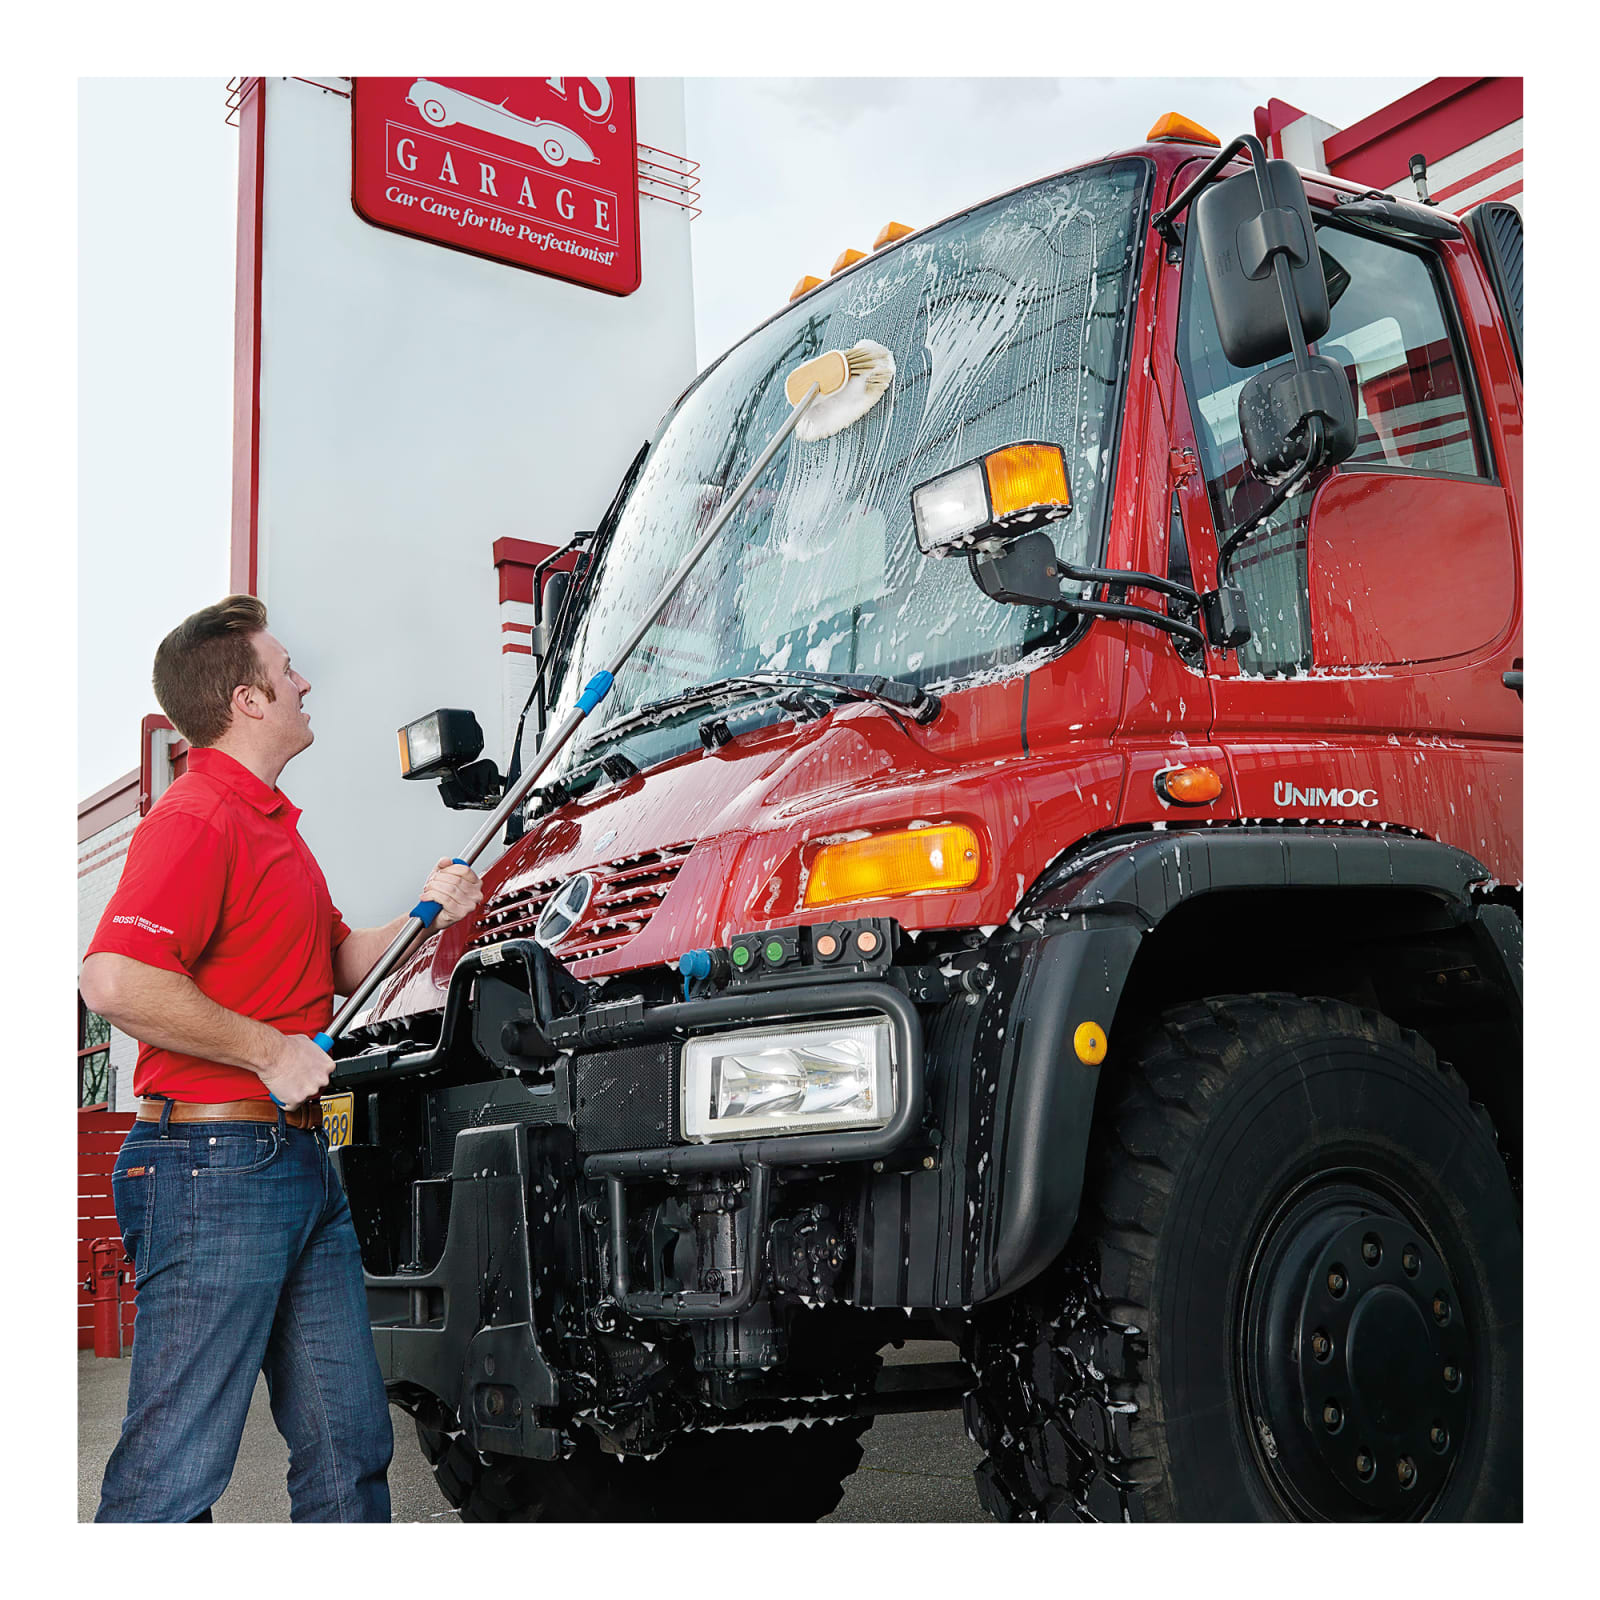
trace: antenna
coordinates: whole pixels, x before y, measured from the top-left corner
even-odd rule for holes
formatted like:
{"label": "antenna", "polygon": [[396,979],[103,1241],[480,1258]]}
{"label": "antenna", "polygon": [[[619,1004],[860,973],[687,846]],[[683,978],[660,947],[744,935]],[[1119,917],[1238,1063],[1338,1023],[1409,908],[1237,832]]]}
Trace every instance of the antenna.
{"label": "antenna", "polygon": [[1409,157],[1409,173],[1416,189],[1418,201],[1425,206],[1435,206],[1437,202],[1429,198],[1427,183],[1427,160],[1423,154],[1419,153]]}

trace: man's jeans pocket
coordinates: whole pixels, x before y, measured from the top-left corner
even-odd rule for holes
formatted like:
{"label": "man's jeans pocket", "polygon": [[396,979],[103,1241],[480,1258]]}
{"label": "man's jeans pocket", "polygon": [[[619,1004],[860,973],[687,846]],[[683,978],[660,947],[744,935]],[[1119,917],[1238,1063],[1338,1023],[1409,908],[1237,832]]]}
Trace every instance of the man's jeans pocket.
{"label": "man's jeans pocket", "polygon": [[274,1124],[201,1124],[198,1131],[190,1131],[187,1146],[191,1175],[197,1179],[247,1176],[263,1171],[275,1161],[283,1149],[285,1141]]}

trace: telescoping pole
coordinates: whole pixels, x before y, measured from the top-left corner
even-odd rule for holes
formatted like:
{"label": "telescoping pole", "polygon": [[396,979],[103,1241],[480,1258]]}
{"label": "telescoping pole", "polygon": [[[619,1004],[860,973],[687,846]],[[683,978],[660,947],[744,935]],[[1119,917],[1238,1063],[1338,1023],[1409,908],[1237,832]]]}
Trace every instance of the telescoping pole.
{"label": "telescoping pole", "polygon": [[[593,675],[575,704],[551,732],[532,763],[453,861],[470,867],[533,788],[577,729],[609,692],[615,678],[646,633],[667,606],[821,391],[818,384],[812,384],[701,536],[656,603],[632,631],[610,667]],[[431,927],[440,909],[439,903],[425,900],[413,908],[404,926],[335,1015],[327,1030],[313,1036],[322,1049],[329,1050],[419,934]]]}

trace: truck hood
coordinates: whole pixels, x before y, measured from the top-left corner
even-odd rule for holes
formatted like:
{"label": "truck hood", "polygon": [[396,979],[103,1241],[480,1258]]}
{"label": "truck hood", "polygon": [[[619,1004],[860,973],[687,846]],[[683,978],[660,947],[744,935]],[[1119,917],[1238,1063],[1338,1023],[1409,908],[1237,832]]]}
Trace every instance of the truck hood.
{"label": "truck hood", "polygon": [[[920,727],[871,702],[846,702],[815,722],[784,722],[742,734],[719,749],[689,752],[568,804],[544,817],[484,874],[485,898],[476,915],[426,941],[381,989],[364,1022],[440,1009],[454,968],[464,953],[531,934],[546,900],[579,871],[594,874],[595,890],[579,923],[552,950],[577,978],[593,981],[676,960],[686,950],[727,944],[735,934],[861,915],[892,917],[909,930],[994,926],[1006,920],[1050,852],[1048,841],[1106,825],[1114,815],[1123,762],[1105,746],[1078,750],[1067,773],[1056,760],[1025,756],[1020,740],[1020,686],[1006,685],[1003,697],[951,694],[933,725]],[[962,822],[979,836],[982,866],[973,886],[824,907],[802,905],[810,858],[822,844],[874,831]]]}

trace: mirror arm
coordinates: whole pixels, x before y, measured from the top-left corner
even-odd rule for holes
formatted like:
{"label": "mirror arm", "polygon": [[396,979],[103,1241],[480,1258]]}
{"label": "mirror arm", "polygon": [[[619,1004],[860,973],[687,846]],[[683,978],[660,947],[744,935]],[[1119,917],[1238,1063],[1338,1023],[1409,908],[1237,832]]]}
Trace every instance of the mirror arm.
{"label": "mirror arm", "polygon": [[1092,583],[1151,590],[1199,607],[1201,597],[1197,591],[1181,583],[1152,574],[1129,570],[1120,571],[1116,570],[1077,566],[1058,559],[1056,564],[1061,575],[1071,581]]}
{"label": "mirror arm", "polygon": [[1123,603],[1071,600],[1051,598],[1047,603],[1065,612],[1145,623],[1183,638],[1203,648],[1207,642],[1200,630],[1149,608]]}
{"label": "mirror arm", "polygon": [[1228,537],[1218,551],[1218,582],[1228,582],[1230,560],[1236,548],[1259,529],[1261,524],[1287,500],[1301,486],[1314,470],[1322,454],[1322,418],[1314,414],[1308,420],[1308,450],[1306,458],[1279,485],[1264,505]]}
{"label": "mirror arm", "polygon": [[1263,210],[1269,209],[1272,203],[1267,187],[1266,171],[1267,155],[1259,139],[1253,134],[1244,134],[1237,137],[1219,152],[1179,195],[1152,219],[1152,224],[1169,243],[1176,244],[1182,242],[1175,226],[1175,219],[1203,189],[1216,179],[1231,160],[1241,151],[1249,152],[1256,178],[1258,192]]}

